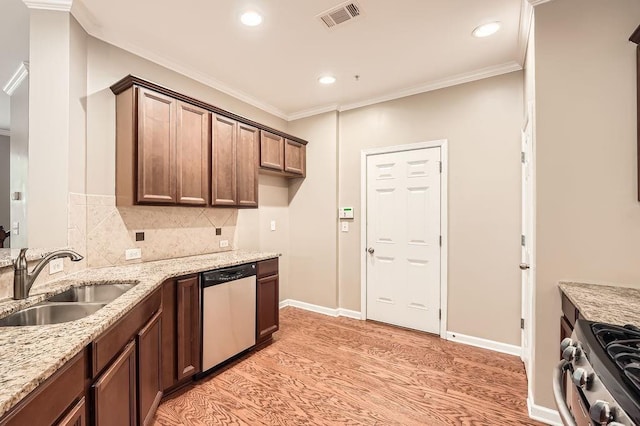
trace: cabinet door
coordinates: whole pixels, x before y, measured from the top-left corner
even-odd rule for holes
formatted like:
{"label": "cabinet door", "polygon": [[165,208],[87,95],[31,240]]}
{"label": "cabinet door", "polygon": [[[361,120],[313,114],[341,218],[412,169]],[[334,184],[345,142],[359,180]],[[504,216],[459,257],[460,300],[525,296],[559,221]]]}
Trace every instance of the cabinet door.
{"label": "cabinet door", "polygon": [[83,397],[76,405],[57,425],[60,426],[85,426],[87,422],[86,419],[86,411],[85,398]]}
{"label": "cabinet door", "polygon": [[284,171],[284,139],[280,136],[265,131],[261,131],[260,140],[260,167],[281,171]]}
{"label": "cabinet door", "polygon": [[98,426],[113,426],[136,425],[136,371],[135,342],[131,341],[125,348],[121,354],[95,383],[92,387],[94,398],[94,423]]}
{"label": "cabinet door", "polygon": [[175,142],[176,134],[176,122],[175,117],[176,101],[166,96],[144,89],[140,88],[138,94],[138,154],[137,203],[176,203],[176,197],[176,146]]}
{"label": "cabinet door", "polygon": [[284,160],[285,168],[285,172],[296,174],[303,176],[305,175],[306,161],[306,146],[302,144],[287,139],[285,142]]}
{"label": "cabinet door", "polygon": [[258,207],[258,172],[259,150],[259,131],[255,128],[239,122],[238,127],[236,147],[236,170],[237,202],[238,206],[247,207]]}
{"label": "cabinet door", "polygon": [[279,291],[278,274],[266,277],[257,279],[257,330],[256,337],[257,343],[264,341],[271,337],[272,333],[278,330],[279,326]]}
{"label": "cabinet door", "polygon": [[208,204],[209,188],[209,161],[210,131],[210,113],[205,110],[183,102],[177,102],[177,132],[176,141],[177,163],[177,204],[196,205],[204,205]]}
{"label": "cabinet door", "polygon": [[199,304],[200,296],[200,291],[197,277],[193,277],[177,281],[177,307],[176,311],[177,317],[176,329],[177,351],[177,379],[179,380],[193,375],[199,371],[200,365],[200,323],[199,318],[200,308]]}
{"label": "cabinet door", "polygon": [[236,150],[237,122],[222,116],[217,115],[213,117],[212,136],[212,205],[236,205],[237,201],[236,190]]}
{"label": "cabinet door", "polygon": [[158,312],[146,325],[138,334],[136,343],[138,354],[137,370],[138,374],[138,425],[147,425],[152,423],[154,414],[160,402],[162,395],[161,345],[162,340],[161,327],[161,318],[162,312]]}

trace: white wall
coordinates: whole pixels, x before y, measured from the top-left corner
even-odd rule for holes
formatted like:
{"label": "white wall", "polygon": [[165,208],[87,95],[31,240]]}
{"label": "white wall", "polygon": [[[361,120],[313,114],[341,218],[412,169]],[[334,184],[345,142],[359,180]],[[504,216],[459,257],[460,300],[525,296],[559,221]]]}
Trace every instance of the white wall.
{"label": "white wall", "polygon": [[557,0],[536,7],[535,73],[537,182],[537,255],[535,362],[534,403],[552,408],[551,371],[558,358],[560,315],[560,293],[557,287],[558,280],[569,280],[609,283],[640,287],[640,204],[637,198],[637,165],[636,46],[627,40],[636,27],[640,16],[640,3],[636,0]]}
{"label": "white wall", "polygon": [[12,222],[19,222],[20,234],[16,236],[13,232],[9,241],[12,248],[21,248],[28,247],[27,237],[29,232],[27,216],[27,212],[30,195],[28,184],[29,156],[29,80],[27,77],[11,96],[11,134],[10,138],[11,150],[11,161],[10,192],[21,192],[22,199],[11,201],[10,214]]}

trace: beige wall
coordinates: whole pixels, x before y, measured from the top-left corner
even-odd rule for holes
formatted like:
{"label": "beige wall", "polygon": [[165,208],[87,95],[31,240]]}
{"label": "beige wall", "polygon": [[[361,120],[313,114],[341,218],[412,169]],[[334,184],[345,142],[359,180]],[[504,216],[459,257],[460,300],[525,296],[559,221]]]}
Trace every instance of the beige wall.
{"label": "beige wall", "polygon": [[360,311],[360,151],[364,149],[440,139],[449,139],[449,261],[448,330],[509,344],[519,345],[520,291],[519,257],[520,213],[520,131],[523,114],[523,72],[516,72],[504,75],[341,113],[340,117],[339,180],[339,205],[355,206],[355,219],[349,233],[340,233],[340,287],[341,307]]}
{"label": "beige wall", "polygon": [[12,248],[20,248],[27,247],[28,224],[27,215],[27,205],[30,194],[27,187],[28,177],[28,159],[29,153],[28,149],[29,121],[29,81],[27,77],[11,96],[11,134],[10,138],[11,148],[11,167],[10,192],[20,192],[22,196],[21,200],[11,200],[11,222],[18,222],[20,227],[20,234],[16,235],[12,232],[11,237],[8,241]]}
{"label": "beige wall", "polygon": [[69,58],[70,62],[69,71],[69,131],[68,188],[71,193],[86,193],[86,107],[87,85],[87,45],[88,35],[72,15],[70,21]]}
{"label": "beige wall", "polygon": [[337,163],[337,138],[338,124],[336,111],[288,123],[290,132],[309,141],[307,148],[307,162],[306,179],[296,179],[289,188],[290,208],[290,286],[284,290],[287,298],[332,308],[340,307],[338,297],[337,272],[338,268],[337,215],[338,168]]}
{"label": "beige wall", "polygon": [[558,0],[536,7],[536,71],[537,137],[537,273],[534,395],[536,404],[552,408],[551,371],[557,360],[559,337],[560,300],[557,282],[564,279],[613,283],[640,287],[640,205],[637,200],[636,131],[636,60],[635,45],[627,41],[629,36],[637,26],[640,13],[640,3],[636,0],[620,0],[613,2],[602,0]]}
{"label": "beige wall", "polygon": [[[3,226],[5,230],[9,230],[11,228],[10,219],[10,140],[9,136],[0,135],[0,226]],[[9,243],[11,239],[8,239],[4,242]]]}
{"label": "beige wall", "polygon": [[69,43],[70,37],[70,13],[42,10],[30,10],[30,17],[29,148],[29,177],[28,181],[29,195],[27,216],[28,220],[28,244],[32,247],[52,247],[67,246],[67,216],[69,140],[69,103],[70,89],[69,85],[70,67]]}

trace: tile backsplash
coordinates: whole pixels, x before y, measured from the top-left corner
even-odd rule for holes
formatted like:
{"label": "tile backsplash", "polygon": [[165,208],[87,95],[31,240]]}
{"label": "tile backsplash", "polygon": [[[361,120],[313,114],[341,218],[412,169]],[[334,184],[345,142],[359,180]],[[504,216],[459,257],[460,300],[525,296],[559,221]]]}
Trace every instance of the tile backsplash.
{"label": "tile backsplash", "polygon": [[[200,254],[232,250],[236,247],[235,234],[238,211],[233,208],[203,208],[193,207],[147,206],[116,207],[114,196],[70,194],[69,201],[69,245],[86,254],[88,267],[101,267],[172,258]],[[126,261],[125,256],[125,249],[140,248],[142,253],[142,259]],[[136,241],[136,232],[144,232],[144,241]],[[228,240],[229,246],[220,248],[220,240]],[[221,235],[216,235],[216,228],[221,228]]]}

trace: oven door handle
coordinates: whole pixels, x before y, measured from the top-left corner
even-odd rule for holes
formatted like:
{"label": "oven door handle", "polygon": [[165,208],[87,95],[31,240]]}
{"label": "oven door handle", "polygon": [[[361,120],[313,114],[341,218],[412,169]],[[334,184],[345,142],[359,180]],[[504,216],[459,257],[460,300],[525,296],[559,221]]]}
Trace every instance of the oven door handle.
{"label": "oven door handle", "polygon": [[563,384],[565,372],[568,370],[569,364],[566,360],[562,360],[554,369],[553,374],[553,391],[557,408],[562,421],[565,426],[576,426],[576,423],[566,402],[566,397]]}

